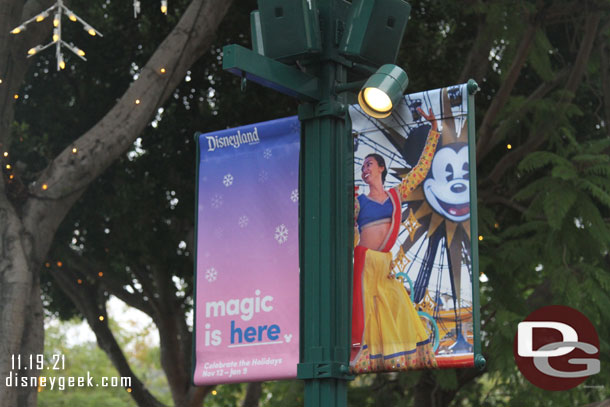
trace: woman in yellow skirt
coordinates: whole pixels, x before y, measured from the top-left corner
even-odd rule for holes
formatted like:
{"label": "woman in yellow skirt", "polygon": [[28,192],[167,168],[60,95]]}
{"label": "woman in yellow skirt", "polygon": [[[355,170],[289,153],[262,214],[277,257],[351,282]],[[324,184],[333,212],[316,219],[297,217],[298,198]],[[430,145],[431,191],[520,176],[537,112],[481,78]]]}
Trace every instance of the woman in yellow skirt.
{"label": "woman in yellow skirt", "polygon": [[397,187],[386,191],[383,186],[387,172],[384,158],[377,154],[370,154],[365,158],[362,168],[362,180],[370,186],[368,195],[359,195],[355,201],[355,217],[359,232],[359,241],[354,251],[354,293],[352,313],[352,343],[350,369],[356,373],[395,370],[408,370],[437,366],[429,336],[402,283],[391,274],[392,248],[396,241],[401,221],[401,204],[427,176],[438,141],[439,135],[435,118],[431,109],[428,116],[419,108],[420,114],[428,120],[432,125],[423,151],[417,164]]}

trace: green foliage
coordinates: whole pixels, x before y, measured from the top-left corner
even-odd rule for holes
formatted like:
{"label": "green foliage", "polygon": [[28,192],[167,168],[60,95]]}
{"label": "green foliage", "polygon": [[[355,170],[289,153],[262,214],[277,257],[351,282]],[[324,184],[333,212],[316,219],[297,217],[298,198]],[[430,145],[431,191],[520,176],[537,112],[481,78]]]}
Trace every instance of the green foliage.
{"label": "green foliage", "polygon": [[[483,350],[488,362],[487,373],[463,385],[460,371],[440,371],[428,376],[420,372],[360,376],[350,384],[349,406],[412,406],[419,381],[433,380],[439,392],[456,394],[451,406],[573,406],[601,400],[607,388],[577,388],[567,392],[546,393],[529,384],[516,369],[512,353],[516,324],[541,305],[565,304],[579,309],[592,320],[601,338],[601,366],[610,364],[610,320],[608,316],[610,281],[610,142],[603,90],[600,48],[596,43],[581,84],[574,93],[563,88],[575,60],[582,37],[584,14],[561,14],[561,10],[580,10],[581,2],[565,0],[515,2],[508,0],[454,2],[431,0],[413,0],[411,16],[398,61],[410,75],[409,93],[456,83],[475,46],[488,43],[471,72],[480,71],[476,123],[480,124],[507,77],[524,32],[524,15],[540,20],[527,60],[504,106],[492,122],[492,135],[501,141],[478,161],[479,193],[480,269],[489,280],[481,285]],[[221,71],[221,47],[231,42],[249,46],[249,14],[257,2],[237,0],[224,22],[210,51],[191,70],[133,147],[86,190],[60,227],[47,260],[50,264],[74,254],[103,265],[105,274],[146,301],[168,289],[179,310],[173,317],[185,319],[193,306],[193,263],[192,230],[194,222],[195,149],[193,134],[296,114],[297,101],[251,83],[241,93],[238,78]],[[70,6],[104,34],[103,39],[90,37],[78,27],[67,24],[65,35],[88,51],[86,64],[69,55],[66,71],[54,71],[54,55],[49,51],[37,55],[17,104],[10,156],[15,156],[16,181],[8,186],[15,203],[27,198],[26,188],[56,155],[99,120],[125,90],[190,1],[171,0],[172,11],[167,18],[156,11],[157,2],[142,2],[144,12],[134,21],[130,1],[72,0]],[[138,376],[161,391],[154,395],[169,404],[171,399],[159,366],[159,350],[137,344],[117,326],[112,327]],[[47,331],[47,352],[65,353],[71,365],[62,374],[80,374],[85,368],[96,369],[96,375],[116,375],[99,349],[87,343],[66,349],[51,327]],[[61,392],[42,391],[40,405],[134,405],[124,390]],[[264,383],[260,407],[303,406],[302,381]],[[66,320],[81,313],[53,283],[52,274],[62,271],[52,265],[40,275],[47,311]],[[245,384],[218,386],[205,405],[216,406],[238,405],[246,394]],[[496,180],[486,179],[506,155],[505,141],[515,150],[527,145],[528,155],[508,165],[503,175]],[[163,275],[167,284],[153,287],[153,294],[143,292],[143,283],[151,283],[153,275]],[[608,368],[586,382],[597,386],[610,381]],[[101,280],[90,280],[99,287],[101,302],[111,295]],[[608,9],[598,2],[604,25],[608,19]],[[537,92],[550,83],[548,92]]]}
{"label": "green foliage", "polygon": [[[94,342],[85,342],[67,346],[66,341],[69,329],[76,329],[77,324],[73,322],[46,326],[45,332],[45,363],[51,368],[44,371],[41,375],[47,378],[47,387],[42,388],[38,396],[38,406],[42,407],[73,406],[91,407],[96,406],[120,407],[127,406],[137,406],[124,387],[102,387],[101,381],[103,376],[110,379],[120,376],[102,350]],[[95,387],[68,387],[68,377],[86,377],[92,376]],[[56,380],[54,388],[49,387],[51,378]],[[66,364],[57,363],[63,355]],[[59,387],[60,380],[64,381],[63,390]],[[53,366],[59,368],[54,371]],[[60,369],[63,365],[66,369]]]}

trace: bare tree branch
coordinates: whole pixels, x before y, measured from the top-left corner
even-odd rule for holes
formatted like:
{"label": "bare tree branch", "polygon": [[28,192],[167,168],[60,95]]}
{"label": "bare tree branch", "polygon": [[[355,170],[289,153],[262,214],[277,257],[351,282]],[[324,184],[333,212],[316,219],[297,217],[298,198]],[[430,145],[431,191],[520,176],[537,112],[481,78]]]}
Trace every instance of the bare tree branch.
{"label": "bare tree branch", "polygon": [[[98,289],[93,285],[85,284],[79,285],[75,283],[76,279],[76,275],[66,266],[59,272],[53,273],[53,277],[60,287],[84,315],[89,325],[95,334],[100,347],[108,356],[119,373],[123,377],[131,377],[131,395],[136,402],[141,406],[162,407],[163,405],[146,389],[144,385],[134,373],[129,364],[108,325],[107,316],[104,301],[102,310],[98,308],[99,304],[96,300],[99,296]],[[104,317],[104,321],[100,321],[100,316]]]}
{"label": "bare tree branch", "polygon": [[604,106],[604,118],[606,131],[610,137],[610,66],[609,62],[610,52],[610,46],[608,40],[608,36],[603,34],[607,32],[610,28],[610,22],[607,22],[600,31],[602,35],[599,45],[600,49],[601,69],[602,91]]}
{"label": "bare tree branch", "polygon": [[[25,205],[24,222],[26,229],[33,235],[48,237],[37,239],[34,254],[40,262],[47,251],[58,225],[86,187],[126,150],[145,127],[159,106],[163,104],[183,77],[187,69],[209,48],[215,32],[232,1],[218,0],[193,0],[176,26],[144,66],[138,79],[134,81],[112,109],[98,123],[69,146],[51,162],[31,189],[32,196]],[[78,149],[76,155],[71,151],[74,146]],[[160,72],[165,67],[165,73]]]}
{"label": "bare tree branch", "polygon": [[519,120],[525,116],[535,102],[542,99],[558,86],[561,81],[564,80],[568,73],[568,69],[564,69],[556,74],[552,81],[542,83],[535,91],[530,94],[525,102],[521,104],[520,108],[510,116],[502,120],[489,137],[489,141],[487,143],[484,151],[481,151],[477,157],[477,161],[482,161],[492,149],[502,141],[508,129],[514,126],[515,121]]}
{"label": "bare tree branch", "polygon": [[260,382],[252,382],[248,383],[246,395],[242,403],[242,407],[258,407],[262,392],[262,386]]}
{"label": "bare tree branch", "polygon": [[[88,259],[73,253],[64,253],[65,263],[72,269],[84,276],[88,277],[90,281],[96,281],[103,286],[106,291],[120,299],[128,305],[137,309],[153,317],[153,310],[149,303],[142,300],[141,296],[127,292],[123,284],[119,281],[115,279],[107,271],[105,267]],[[103,273],[103,277],[98,276],[100,272]]]}
{"label": "bare tree branch", "polygon": [[[492,27],[482,21],[479,21],[477,35],[466,59],[466,62],[460,74],[457,83],[463,83],[472,78],[479,82],[483,79],[489,65],[489,54],[494,42],[494,37],[490,32]],[[484,19],[485,17],[481,16],[479,20]]]}
{"label": "bare tree branch", "polygon": [[[585,32],[581,41],[579,51],[575,59],[575,63],[566,82],[565,89],[569,92],[557,104],[557,111],[562,112],[570,104],[581,81],[586,67],[589,61],[590,56],[596,37],[600,20],[600,14],[597,12],[591,12],[585,17],[584,28]],[[481,183],[483,185],[489,182],[493,183],[497,183],[507,170],[529,153],[538,149],[555,128],[556,122],[551,122],[543,129],[533,129],[527,141],[519,147],[504,155],[491,172]]]}
{"label": "bare tree branch", "polygon": [[521,213],[525,213],[527,211],[527,207],[521,205],[505,197],[498,195],[493,195],[486,197],[481,197],[481,201],[487,204],[491,204],[498,203],[513,209]]}
{"label": "bare tree branch", "polygon": [[492,126],[501,110],[502,110],[508,101],[511,93],[529,54],[537,30],[540,24],[540,19],[535,19],[534,21],[530,21],[523,35],[515,56],[506,76],[486,113],[478,131],[479,139],[477,146],[477,156],[484,156],[488,149],[490,135]]}
{"label": "bare tree branch", "polygon": [[14,104],[14,96],[19,90],[28,68],[33,60],[27,57],[27,50],[32,47],[44,41],[44,37],[50,34],[52,26],[50,21],[28,25],[27,30],[17,35],[10,34],[10,29],[17,27],[20,23],[30,18],[37,13],[47,8],[52,4],[54,0],[30,0],[25,3],[21,1],[0,1],[0,27],[12,28],[0,31],[0,77],[3,81],[3,86],[0,86],[0,146],[4,151],[8,151],[10,144],[10,127],[12,123]]}

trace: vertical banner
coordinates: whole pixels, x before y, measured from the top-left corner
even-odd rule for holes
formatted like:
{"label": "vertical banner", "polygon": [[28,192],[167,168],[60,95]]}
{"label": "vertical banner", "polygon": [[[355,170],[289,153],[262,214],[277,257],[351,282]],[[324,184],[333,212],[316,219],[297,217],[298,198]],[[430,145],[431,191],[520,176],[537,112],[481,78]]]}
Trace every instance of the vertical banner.
{"label": "vertical banner", "polygon": [[298,251],[298,172],[300,124],[295,116],[196,136],[198,141],[198,169],[196,285],[194,327],[194,384],[199,385],[295,378],[299,356],[299,274]]}
{"label": "vertical banner", "polygon": [[[476,257],[476,199],[471,201],[471,186],[476,190],[474,158],[469,159],[469,149],[474,149],[474,134],[469,134],[469,121],[475,120],[466,84],[451,87],[407,95],[389,118],[379,120],[366,115],[359,106],[353,106],[350,111],[355,139],[355,164],[357,242],[354,257],[354,293],[351,370],[357,373],[377,371],[420,369],[442,367],[469,367],[474,365],[474,334],[477,321],[473,325],[473,251]],[[471,225],[471,213],[475,219]]]}

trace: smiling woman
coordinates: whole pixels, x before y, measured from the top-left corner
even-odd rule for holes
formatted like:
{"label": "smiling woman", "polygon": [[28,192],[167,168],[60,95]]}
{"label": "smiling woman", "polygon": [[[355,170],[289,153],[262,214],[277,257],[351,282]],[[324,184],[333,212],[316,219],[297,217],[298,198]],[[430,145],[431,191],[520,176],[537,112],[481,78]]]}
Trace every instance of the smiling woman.
{"label": "smiling woman", "polygon": [[362,167],[362,179],[369,187],[369,195],[360,195],[355,201],[355,217],[360,239],[354,251],[354,293],[352,317],[352,343],[350,367],[355,372],[417,369],[427,367],[437,367],[430,339],[402,283],[391,274],[392,248],[396,241],[401,223],[401,205],[426,177],[430,168],[439,137],[436,121],[431,109],[427,115],[419,108],[420,115],[431,123],[425,147],[416,166],[412,169],[399,185],[386,191],[383,186],[388,172],[385,161],[380,154],[369,154],[364,160]]}

